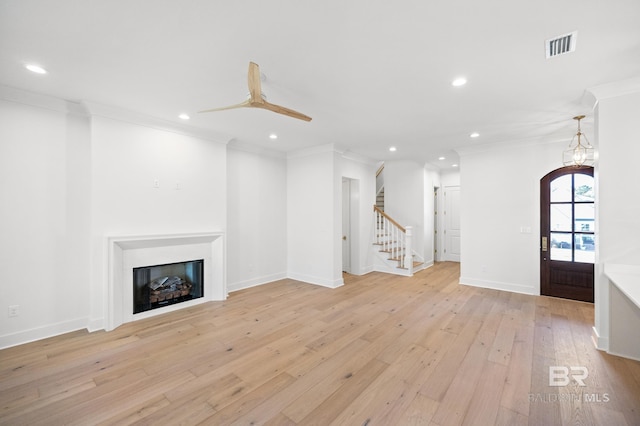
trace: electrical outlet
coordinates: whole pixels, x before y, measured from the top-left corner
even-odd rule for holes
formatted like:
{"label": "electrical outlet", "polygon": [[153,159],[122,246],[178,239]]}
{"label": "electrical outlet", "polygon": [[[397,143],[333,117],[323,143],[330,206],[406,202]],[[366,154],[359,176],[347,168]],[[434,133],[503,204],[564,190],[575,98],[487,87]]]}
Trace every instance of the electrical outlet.
{"label": "electrical outlet", "polygon": [[158,179],[155,179],[153,183],[153,187],[157,189],[158,188],[160,188],[160,183]]}
{"label": "electrical outlet", "polygon": [[17,317],[19,314],[19,305],[12,305],[8,307],[8,316],[11,317]]}

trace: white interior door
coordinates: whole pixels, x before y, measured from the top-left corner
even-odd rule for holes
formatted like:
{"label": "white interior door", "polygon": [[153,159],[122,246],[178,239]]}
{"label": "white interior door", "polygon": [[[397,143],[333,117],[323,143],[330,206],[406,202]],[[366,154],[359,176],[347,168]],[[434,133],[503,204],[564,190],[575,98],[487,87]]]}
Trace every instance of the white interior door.
{"label": "white interior door", "polygon": [[350,220],[351,215],[350,211],[351,189],[350,180],[343,177],[342,182],[342,271],[350,273],[351,271],[351,255],[350,257],[351,249],[351,234],[350,229],[351,225]]}
{"label": "white interior door", "polygon": [[444,260],[460,262],[460,257],[461,246],[460,242],[461,238],[460,221],[460,186],[449,186],[445,187],[444,196],[445,201],[444,220],[445,227],[444,232]]}
{"label": "white interior door", "polygon": [[433,216],[434,220],[433,227],[433,258],[434,262],[440,261],[440,254],[439,252],[441,243],[440,242],[439,228],[440,226],[439,216],[438,193],[439,188],[434,186],[434,191]]}

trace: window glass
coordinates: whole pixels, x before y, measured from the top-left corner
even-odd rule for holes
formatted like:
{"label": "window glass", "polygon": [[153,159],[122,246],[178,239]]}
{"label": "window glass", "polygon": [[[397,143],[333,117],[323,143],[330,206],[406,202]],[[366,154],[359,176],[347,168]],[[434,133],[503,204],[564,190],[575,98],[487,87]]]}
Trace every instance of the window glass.
{"label": "window glass", "polygon": [[575,196],[575,202],[588,201],[593,202],[595,201],[594,192],[594,177],[582,174],[574,174]]}
{"label": "window glass", "polygon": [[585,204],[575,204],[575,232],[595,232],[595,205],[591,203],[587,203]]}
{"label": "window glass", "polygon": [[575,234],[575,262],[590,263],[595,263],[595,236],[591,234]]}
{"label": "window glass", "polygon": [[550,205],[550,231],[564,231],[569,232],[573,231],[572,226],[572,204],[569,203],[565,204],[554,204]]}
{"label": "window glass", "polygon": [[550,256],[551,260],[572,261],[573,238],[571,233],[555,233],[551,232],[550,252]]}
{"label": "window glass", "polygon": [[550,202],[572,202],[572,175],[565,175],[557,178],[553,180],[550,184]]}

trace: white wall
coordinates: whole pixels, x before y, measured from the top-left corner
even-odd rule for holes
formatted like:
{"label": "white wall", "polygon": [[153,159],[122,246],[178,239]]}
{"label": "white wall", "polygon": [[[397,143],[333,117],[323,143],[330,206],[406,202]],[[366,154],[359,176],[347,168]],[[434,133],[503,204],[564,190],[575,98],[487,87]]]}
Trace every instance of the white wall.
{"label": "white wall", "polygon": [[460,186],[460,173],[458,169],[453,170],[446,170],[441,172],[439,178],[441,187],[454,186]]}
{"label": "white wall", "polygon": [[[88,120],[80,114],[66,112],[80,109],[78,105],[37,95],[20,93],[2,87],[0,91],[0,144],[0,232],[1,238],[0,253],[2,276],[0,287],[0,348],[84,327],[89,313],[89,251],[89,203],[90,161]],[[7,308],[13,305],[19,305],[19,316],[7,318]]]}
{"label": "white wall", "polygon": [[[562,154],[565,142],[540,145],[511,146],[503,145],[490,150],[460,152],[461,158],[460,178],[461,188],[461,283],[477,286],[530,294],[539,294],[539,244],[540,224],[539,191],[540,179],[549,172],[562,166]],[[531,233],[522,233],[522,228],[531,228]]]}
{"label": "white wall", "polygon": [[287,161],[287,262],[288,274],[290,278],[333,288],[343,284],[341,273],[341,181],[338,155],[331,144],[317,148],[291,153]]}
{"label": "white wall", "polygon": [[226,145],[216,142],[140,124],[132,124],[123,120],[94,115],[91,121],[92,169],[91,210],[92,224],[91,329],[102,328],[105,313],[107,284],[105,237],[109,236],[189,233],[193,232],[222,231],[226,230]]}
{"label": "white wall", "polygon": [[425,232],[425,186],[424,165],[411,161],[387,161],[385,165],[385,212],[403,226],[413,226],[413,250],[421,254],[425,252],[424,236]]}
{"label": "white wall", "polygon": [[[623,82],[619,85],[610,85],[592,89],[598,99],[596,128],[598,151],[599,156],[595,170],[597,189],[596,235],[597,259],[595,267],[595,339],[599,348],[609,350],[610,313],[617,308],[610,305],[610,282],[603,273],[604,264],[611,263],[640,265],[640,231],[636,225],[640,216],[640,200],[636,186],[637,163],[636,159],[640,156],[637,123],[640,112],[640,81]],[[636,87],[630,93],[627,87]]]}
{"label": "white wall", "polygon": [[227,206],[228,290],[232,291],[272,281],[286,277],[287,267],[287,202],[286,157],[272,153],[258,153],[236,148],[230,145],[227,152],[227,182],[228,202]]}

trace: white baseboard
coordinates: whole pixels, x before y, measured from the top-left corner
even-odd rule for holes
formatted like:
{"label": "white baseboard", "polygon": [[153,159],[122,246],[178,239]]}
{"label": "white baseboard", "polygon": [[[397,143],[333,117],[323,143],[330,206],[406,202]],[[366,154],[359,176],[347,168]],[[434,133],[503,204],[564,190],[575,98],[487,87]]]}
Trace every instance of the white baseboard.
{"label": "white baseboard", "polygon": [[374,269],[373,265],[369,265],[358,269],[356,270],[353,269],[349,272],[348,273],[353,275],[362,276],[374,271]]}
{"label": "white baseboard", "polygon": [[480,280],[471,278],[464,277],[460,277],[459,284],[477,287],[511,292],[532,295],[538,295],[532,287],[516,284],[499,282],[495,281]]}
{"label": "white baseboard", "polygon": [[227,283],[227,289],[229,293],[261,285],[287,278],[287,274],[283,271],[282,273],[274,274],[266,276],[238,282],[231,284]]}
{"label": "white baseboard", "polygon": [[434,264],[433,260],[428,262],[424,262],[416,268],[414,268],[414,272],[416,272],[427,269],[433,266]]}
{"label": "white baseboard", "polygon": [[318,277],[295,273],[289,273],[287,277],[288,278],[307,283],[321,286],[334,289],[340,287],[344,285],[344,281],[342,277],[333,281]]}
{"label": "white baseboard", "polygon": [[87,328],[89,332],[93,332],[106,329],[105,325],[104,318],[101,318],[97,319],[89,320],[88,323]]}
{"label": "white baseboard", "polygon": [[606,351],[608,354],[624,358],[630,359],[636,361],[640,361],[640,357],[634,354],[629,354],[621,353],[614,351]]}
{"label": "white baseboard", "polygon": [[27,343],[52,337],[71,332],[83,329],[87,329],[88,319],[86,318],[81,318],[72,320],[35,328],[15,333],[0,336],[0,349],[3,349]]}
{"label": "white baseboard", "polygon": [[599,334],[595,326],[593,327],[592,328],[592,334],[591,338],[594,345],[598,350],[608,351],[609,347],[608,340],[608,338],[602,337]]}

